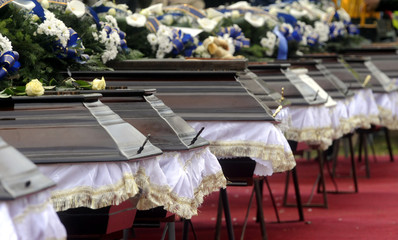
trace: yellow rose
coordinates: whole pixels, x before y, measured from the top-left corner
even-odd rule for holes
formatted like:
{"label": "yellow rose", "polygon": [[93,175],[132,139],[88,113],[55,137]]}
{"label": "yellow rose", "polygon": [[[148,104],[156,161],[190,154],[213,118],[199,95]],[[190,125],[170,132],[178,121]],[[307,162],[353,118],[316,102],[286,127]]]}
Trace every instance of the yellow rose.
{"label": "yellow rose", "polygon": [[116,10],[114,8],[110,8],[107,13],[112,16],[116,16]]}
{"label": "yellow rose", "polygon": [[41,3],[41,5],[44,9],[48,9],[49,8],[49,4],[48,0],[43,0],[39,3]]}
{"label": "yellow rose", "polygon": [[106,87],[106,83],[104,78],[103,76],[101,80],[99,79],[94,79],[92,83],[92,90],[104,90]]}
{"label": "yellow rose", "polygon": [[28,83],[26,84],[26,88],[25,90],[27,95],[30,96],[39,96],[43,95],[45,90],[44,89],[41,82],[37,79],[33,79]]}

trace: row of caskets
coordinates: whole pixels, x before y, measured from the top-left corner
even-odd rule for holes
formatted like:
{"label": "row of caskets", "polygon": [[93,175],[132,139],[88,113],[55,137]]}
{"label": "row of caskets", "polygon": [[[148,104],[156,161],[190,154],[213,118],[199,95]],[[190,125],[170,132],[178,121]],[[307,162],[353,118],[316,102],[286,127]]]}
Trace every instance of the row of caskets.
{"label": "row of caskets", "polygon": [[[102,91],[75,90],[71,91],[47,91],[44,97],[13,97],[9,99],[0,99],[1,108],[0,117],[1,122],[0,137],[36,164],[107,162],[120,161],[141,161],[168,151],[188,151],[210,145],[200,134],[208,129],[201,128],[200,122],[270,122],[274,126],[279,126],[288,140],[313,144],[325,149],[331,145],[332,140],[357,129],[380,123],[377,103],[373,93],[392,101],[396,93],[394,60],[396,56],[395,51],[389,50],[387,55],[376,50],[371,58],[358,55],[366,50],[344,57],[334,55],[308,56],[290,61],[266,63],[248,63],[243,60],[151,60],[127,61],[113,65],[115,72],[72,72],[72,77],[81,80],[90,80],[96,77],[105,77],[109,89]],[[2,199],[11,199],[25,194],[28,187],[33,192],[51,185],[47,182],[32,175],[31,179],[20,178],[21,182],[3,188],[7,190],[15,186],[16,190],[3,191]],[[2,161],[2,170],[9,172],[11,168],[16,168],[15,174],[25,174],[27,170],[9,161]],[[392,128],[397,120],[395,105],[391,104],[385,116]],[[331,134],[347,122],[340,135]],[[74,221],[69,214],[64,222],[66,226]],[[237,156],[227,152],[217,158]],[[280,172],[290,170],[295,164],[291,164]]]}

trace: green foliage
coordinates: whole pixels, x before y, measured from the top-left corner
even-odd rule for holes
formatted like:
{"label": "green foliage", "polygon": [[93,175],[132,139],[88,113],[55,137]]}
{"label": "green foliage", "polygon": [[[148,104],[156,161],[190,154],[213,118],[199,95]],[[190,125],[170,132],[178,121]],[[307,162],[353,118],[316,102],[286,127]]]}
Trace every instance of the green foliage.
{"label": "green foliage", "polygon": [[257,44],[253,44],[248,48],[241,48],[239,52],[236,54],[242,55],[249,59],[250,60],[255,60],[264,58],[265,54],[266,48],[263,47]]}
{"label": "green foliage", "polygon": [[21,96],[26,95],[25,88],[25,86],[18,86],[16,87],[10,87],[3,89],[0,93],[0,98],[8,98],[12,96]]}
{"label": "green foliage", "polygon": [[[126,33],[126,41],[129,48],[136,50],[131,54],[132,59],[142,58],[143,56],[153,58],[155,57],[155,53],[152,49],[152,47],[148,41],[147,36],[150,32],[145,26],[143,27],[131,27],[131,26],[127,24],[126,20],[123,18],[117,18],[119,29]],[[138,54],[137,56],[137,52],[141,54],[141,56]]]}
{"label": "green foliage", "polygon": [[32,79],[36,78],[42,80],[45,85],[52,79],[59,79],[60,77],[59,73],[53,69],[66,68],[67,62],[54,57],[55,53],[52,47],[56,38],[43,35],[36,35],[37,24],[31,22],[30,15],[10,4],[0,9],[0,33],[11,41],[13,46],[13,50],[18,52],[20,56],[19,60],[21,64],[21,68],[18,70],[19,78],[13,80],[13,86],[23,85]]}
{"label": "green foliage", "polygon": [[334,52],[336,53],[340,52],[346,48],[357,48],[365,44],[369,44],[369,41],[363,37],[359,35],[346,35],[342,37],[340,37],[332,41],[327,42],[326,46],[326,50],[330,52]]}

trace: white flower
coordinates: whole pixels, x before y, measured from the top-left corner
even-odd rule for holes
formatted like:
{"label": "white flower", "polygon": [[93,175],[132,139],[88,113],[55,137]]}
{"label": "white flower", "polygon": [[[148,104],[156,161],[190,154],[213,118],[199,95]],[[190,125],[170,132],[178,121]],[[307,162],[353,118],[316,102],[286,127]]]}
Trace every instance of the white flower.
{"label": "white flower", "polygon": [[65,24],[54,16],[54,14],[48,11],[45,11],[45,14],[46,20],[43,21],[43,23],[39,24],[37,29],[37,33],[40,34],[44,34],[50,36],[55,36],[60,42],[63,47],[66,47],[68,41],[70,37],[69,31]]}
{"label": "white flower", "polygon": [[268,36],[266,38],[262,38],[260,42],[261,46],[266,48],[266,52],[265,50],[267,56],[272,56],[274,52],[275,47],[277,42],[277,38],[275,34],[269,31],[268,31],[266,35]]}
{"label": "white flower", "polygon": [[337,10],[337,12],[339,15],[341,21],[351,22],[351,18],[349,14],[344,10],[346,9],[341,8]]}
{"label": "white flower", "polygon": [[191,25],[194,21],[192,17],[188,16],[183,16],[179,18],[178,19],[178,23],[181,24],[186,24]]}
{"label": "white flower", "polygon": [[258,15],[254,15],[250,12],[246,12],[244,18],[247,22],[248,22],[254,27],[260,27],[264,25],[265,21],[265,20],[262,16]]}
{"label": "white flower", "polygon": [[159,47],[158,49],[165,53],[170,53],[172,51],[173,47],[172,43],[169,39],[168,41],[163,41],[159,43]]}
{"label": "white flower", "polygon": [[201,45],[197,47],[194,51],[195,56],[203,58],[211,58],[211,56],[204,45]]}
{"label": "white flower", "polygon": [[313,25],[315,25],[314,32],[318,34],[319,36],[319,41],[323,43],[324,42],[328,41],[329,37],[329,25],[323,22],[319,21],[318,21]]}
{"label": "white flower", "polygon": [[207,10],[206,8],[206,14],[207,18],[211,19],[216,17],[223,16],[223,13],[212,8],[208,8]]}
{"label": "white flower", "polygon": [[[105,50],[103,53],[101,57],[102,61],[104,64],[109,61],[115,59],[118,53],[118,47],[120,46],[120,42],[121,40],[119,35],[116,31],[112,29],[110,33],[105,30],[105,28],[104,28],[98,33],[100,34],[93,34],[94,39],[98,40],[99,42],[104,44],[105,46]],[[117,27],[117,23],[113,22],[114,18],[112,16],[108,15],[106,17],[108,23],[116,24],[116,28]],[[106,25],[107,24],[103,23],[102,24],[106,26]]]}
{"label": "white flower", "polygon": [[156,33],[159,39],[162,38],[172,38],[173,35],[172,30],[171,28],[164,25],[160,25],[158,29],[157,33]]}
{"label": "white flower", "polygon": [[237,2],[227,7],[229,9],[247,8],[251,8],[251,5],[246,1],[241,1]]}
{"label": "white flower", "polygon": [[145,26],[146,22],[146,17],[143,15],[138,13],[134,13],[134,14],[127,16],[126,19],[127,24],[133,27],[141,27]]}
{"label": "white flower", "polygon": [[297,19],[299,19],[309,14],[308,13],[306,10],[303,10],[301,11],[294,8],[293,8],[291,9],[290,9],[289,13],[294,17]]}
{"label": "white flower", "polygon": [[33,79],[28,83],[26,84],[25,91],[28,96],[40,96],[44,94],[44,88],[41,82],[37,79]]}
{"label": "white flower", "polygon": [[157,34],[151,33],[147,35],[147,39],[151,46],[157,45],[158,41],[158,39],[156,35]]}
{"label": "white flower", "polygon": [[163,59],[165,55],[165,53],[163,51],[159,50],[158,50],[156,54],[156,58],[159,59]]}
{"label": "white flower", "polygon": [[211,32],[216,26],[217,25],[217,21],[216,21],[212,19],[204,18],[202,18],[197,20],[200,26],[203,30],[207,32]]}
{"label": "white flower", "polygon": [[41,0],[40,5],[41,3],[41,5],[44,9],[48,9],[49,8],[49,4],[48,0]]}
{"label": "white flower", "polygon": [[118,52],[114,50],[106,50],[108,51],[104,51],[101,57],[101,59],[104,64],[107,62],[116,58]]}
{"label": "white flower", "polygon": [[94,79],[92,82],[92,90],[104,90],[106,87],[106,83],[104,77],[101,78],[103,79]]}
{"label": "white flower", "polygon": [[162,15],[163,13],[163,4],[161,3],[152,5],[149,7],[142,10],[141,11],[140,13],[146,16],[153,15]]}
{"label": "white flower", "polygon": [[173,16],[171,15],[164,15],[163,19],[161,20],[163,24],[164,23],[166,25],[172,25],[173,21]]}
{"label": "white flower", "polygon": [[86,10],[85,4],[80,1],[76,0],[73,0],[67,3],[66,11],[70,11],[72,13],[77,17],[80,18],[85,14],[85,10]]}
{"label": "white flower", "polygon": [[112,27],[117,28],[118,28],[117,20],[115,19],[116,18],[110,15],[106,15],[105,17],[106,23],[110,24]]}
{"label": "white flower", "polygon": [[13,50],[11,42],[8,38],[4,36],[0,33],[0,53],[5,53],[3,52],[11,51]]}

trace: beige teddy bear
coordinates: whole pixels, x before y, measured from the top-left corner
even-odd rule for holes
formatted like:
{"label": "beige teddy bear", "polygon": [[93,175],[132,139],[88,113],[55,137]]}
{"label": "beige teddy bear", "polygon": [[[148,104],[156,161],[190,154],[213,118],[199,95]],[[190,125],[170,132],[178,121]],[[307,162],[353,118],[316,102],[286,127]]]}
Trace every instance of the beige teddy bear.
{"label": "beige teddy bear", "polygon": [[244,58],[241,56],[234,56],[229,52],[229,48],[227,40],[221,38],[215,37],[208,37],[208,38],[204,40],[203,44],[206,49],[213,58],[230,58],[228,59]]}

